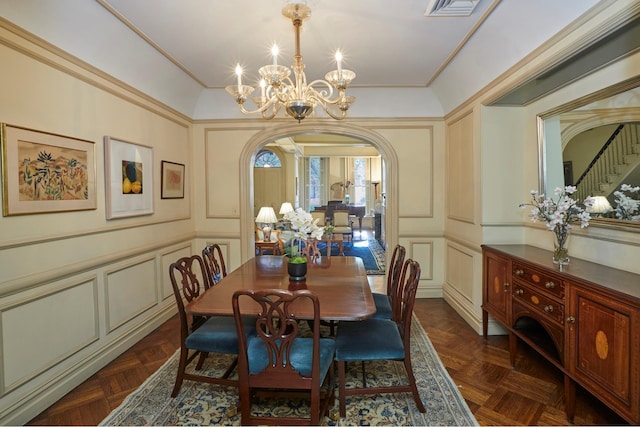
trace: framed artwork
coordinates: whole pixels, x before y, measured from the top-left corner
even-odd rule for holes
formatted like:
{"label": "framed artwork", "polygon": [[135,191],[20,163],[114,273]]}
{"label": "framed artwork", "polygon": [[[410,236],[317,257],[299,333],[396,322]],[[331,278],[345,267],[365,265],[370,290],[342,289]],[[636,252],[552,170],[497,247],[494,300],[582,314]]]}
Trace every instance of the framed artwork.
{"label": "framed artwork", "polygon": [[3,216],[97,209],[96,186],[95,144],[91,141],[34,130],[2,123],[0,127],[0,144],[2,148],[3,192]]}
{"label": "framed artwork", "polygon": [[152,147],[147,146],[111,137],[106,135],[104,139],[105,151],[106,218],[108,219],[145,215],[153,214],[153,158]]}
{"label": "framed artwork", "polygon": [[161,199],[175,199],[184,198],[185,165],[167,161],[161,161]]}

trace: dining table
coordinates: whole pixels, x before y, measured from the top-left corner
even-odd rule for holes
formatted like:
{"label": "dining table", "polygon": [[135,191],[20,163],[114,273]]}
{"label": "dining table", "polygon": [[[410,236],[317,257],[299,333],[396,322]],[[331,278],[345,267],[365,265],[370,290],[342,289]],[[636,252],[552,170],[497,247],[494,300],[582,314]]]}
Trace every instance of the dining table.
{"label": "dining table", "polygon": [[[186,306],[187,313],[194,315],[209,316],[216,315],[233,316],[232,297],[237,290],[262,289],[275,289],[296,290],[307,289],[317,296],[320,303],[320,319],[326,321],[362,320],[371,317],[376,310],[362,258],[349,256],[339,257],[319,257],[309,260],[306,279],[301,281],[290,280],[287,271],[287,256],[264,255],[251,258],[226,276],[217,284],[209,288]],[[307,301],[300,301],[294,310],[298,319],[313,319],[313,306]],[[249,298],[240,301],[242,313],[259,313],[260,307]]]}

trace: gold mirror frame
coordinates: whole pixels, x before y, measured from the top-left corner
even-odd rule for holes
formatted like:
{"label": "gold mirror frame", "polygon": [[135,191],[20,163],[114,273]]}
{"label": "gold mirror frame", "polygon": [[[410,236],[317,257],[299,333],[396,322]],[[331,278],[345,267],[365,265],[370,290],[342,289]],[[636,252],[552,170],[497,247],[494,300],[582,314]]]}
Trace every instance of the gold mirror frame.
{"label": "gold mirror frame", "polygon": [[[545,121],[560,114],[568,112],[592,103],[614,96],[635,88],[640,87],[640,75],[635,77],[613,85],[580,98],[569,102],[541,114],[537,116],[538,156],[539,172],[539,193],[546,194],[547,186],[547,174],[549,169],[547,166],[547,160],[548,150],[546,146],[545,133]],[[613,228],[618,228],[630,231],[640,231],[640,222],[607,218],[592,218],[590,225]]]}

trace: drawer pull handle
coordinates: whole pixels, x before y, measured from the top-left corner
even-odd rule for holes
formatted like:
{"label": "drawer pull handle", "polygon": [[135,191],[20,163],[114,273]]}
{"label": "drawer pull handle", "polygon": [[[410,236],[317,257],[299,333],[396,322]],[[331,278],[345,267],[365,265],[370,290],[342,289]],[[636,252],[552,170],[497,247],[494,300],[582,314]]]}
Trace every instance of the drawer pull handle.
{"label": "drawer pull handle", "polygon": [[571,316],[570,315],[567,319],[567,323],[575,323],[575,317]]}
{"label": "drawer pull handle", "polygon": [[555,287],[555,283],[553,282],[546,282],[545,285],[546,288],[549,289],[554,289]]}
{"label": "drawer pull handle", "polygon": [[524,271],[520,269],[516,269],[518,270],[515,270],[515,274],[518,276],[522,276],[524,275]]}
{"label": "drawer pull handle", "polygon": [[506,292],[508,292],[508,290],[510,286],[511,285],[507,282],[506,281],[503,285],[505,293]]}
{"label": "drawer pull handle", "polygon": [[524,290],[522,289],[516,289],[515,292],[516,295],[522,295],[524,294]]}
{"label": "drawer pull handle", "polygon": [[550,313],[554,312],[552,311],[554,310],[552,305],[548,305],[544,307],[545,312]]}

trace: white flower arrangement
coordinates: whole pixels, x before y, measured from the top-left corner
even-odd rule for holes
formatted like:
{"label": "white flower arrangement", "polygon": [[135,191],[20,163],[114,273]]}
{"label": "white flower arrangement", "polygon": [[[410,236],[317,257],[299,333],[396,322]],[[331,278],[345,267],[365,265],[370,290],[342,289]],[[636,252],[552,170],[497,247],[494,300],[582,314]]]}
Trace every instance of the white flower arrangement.
{"label": "white flower arrangement", "polygon": [[594,202],[593,197],[587,197],[584,201],[582,206],[576,201],[569,196],[576,191],[576,186],[567,186],[563,188],[555,188],[554,193],[557,199],[545,198],[544,194],[540,194],[535,190],[531,190],[532,201],[529,203],[521,203],[518,207],[523,208],[527,206],[532,206],[533,208],[530,213],[530,218],[532,222],[544,221],[549,230],[554,231],[559,227],[567,229],[571,229],[571,223],[580,223],[581,228],[588,227],[591,216],[585,209],[592,206]]}
{"label": "white flower arrangement", "polygon": [[[321,239],[324,233],[324,228],[317,225],[319,219],[313,219],[312,215],[301,208],[299,208],[294,211],[284,214],[284,220],[291,222],[291,227],[294,232],[293,237],[298,240],[297,245],[297,253],[292,253],[293,258],[300,257],[302,241],[308,239],[308,238]],[[296,247],[292,245],[292,250]]]}
{"label": "white flower arrangement", "polygon": [[587,197],[584,201],[582,206],[569,196],[577,190],[575,186],[567,186],[563,188],[557,188],[553,191],[557,199],[547,198],[542,194],[538,195],[537,191],[533,190],[531,192],[532,201],[529,203],[521,203],[518,207],[523,208],[527,206],[532,206],[533,208],[530,213],[530,218],[532,222],[536,222],[541,221],[545,222],[547,229],[553,231],[555,240],[554,245],[553,258],[554,262],[561,265],[569,262],[568,251],[566,246],[572,223],[580,223],[581,228],[587,228],[591,218],[589,213],[586,209],[592,207],[595,200],[591,197]]}
{"label": "white flower arrangement", "polygon": [[625,194],[625,192],[632,193],[636,193],[640,192],[640,186],[633,187],[627,184],[622,184],[620,190],[614,192],[616,205],[615,212],[616,218],[623,220],[640,221],[640,200],[632,198],[630,195]]}

